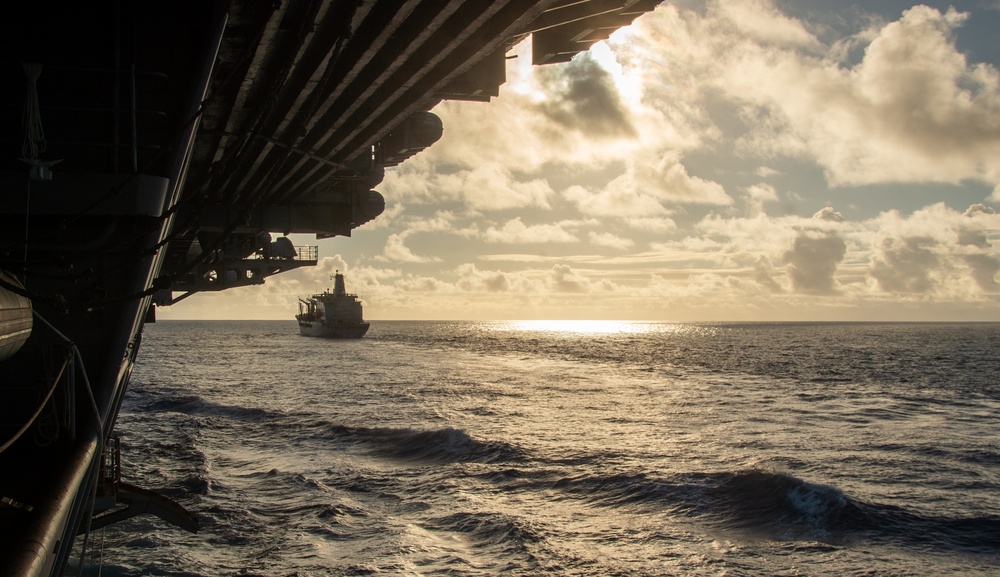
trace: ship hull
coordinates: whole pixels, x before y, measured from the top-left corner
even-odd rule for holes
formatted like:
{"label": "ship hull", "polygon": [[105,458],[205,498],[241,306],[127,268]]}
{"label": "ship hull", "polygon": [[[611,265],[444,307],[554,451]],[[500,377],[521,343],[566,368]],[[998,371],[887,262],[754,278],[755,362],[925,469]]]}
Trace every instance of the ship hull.
{"label": "ship hull", "polygon": [[300,334],[304,336],[337,339],[357,339],[363,337],[367,332],[370,326],[368,322],[352,323],[327,324],[320,322],[299,321]]}

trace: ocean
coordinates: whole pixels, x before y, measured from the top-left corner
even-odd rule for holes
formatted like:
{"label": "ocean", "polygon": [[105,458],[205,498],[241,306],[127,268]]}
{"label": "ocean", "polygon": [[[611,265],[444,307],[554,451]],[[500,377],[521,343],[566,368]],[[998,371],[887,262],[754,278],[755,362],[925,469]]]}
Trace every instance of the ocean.
{"label": "ocean", "polygon": [[[202,529],[191,535],[146,515],[92,533],[83,565],[84,575],[141,576],[511,575],[515,576],[1000,575],[1000,324],[485,322],[374,322],[365,339],[341,341],[301,337],[294,321],[162,321],[146,327],[136,370],[117,427],[123,451],[123,480],[173,498],[198,516]],[[66,573],[77,575],[78,558]]]}

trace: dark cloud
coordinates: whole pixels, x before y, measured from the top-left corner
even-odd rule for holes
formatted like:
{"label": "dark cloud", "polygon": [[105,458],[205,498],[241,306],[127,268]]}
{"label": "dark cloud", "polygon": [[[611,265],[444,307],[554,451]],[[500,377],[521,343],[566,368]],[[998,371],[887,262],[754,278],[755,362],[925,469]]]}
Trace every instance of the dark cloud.
{"label": "dark cloud", "polygon": [[898,239],[890,238],[884,240],[873,256],[869,272],[883,291],[898,293],[927,293],[932,290],[934,284],[931,273],[940,267],[940,259],[933,249],[936,243],[933,239],[921,237]]}
{"label": "dark cloud", "polygon": [[569,265],[554,265],[550,275],[549,281],[556,291],[570,293],[582,293],[587,291],[587,283],[585,279],[577,274]]}
{"label": "dark cloud", "polygon": [[510,283],[506,275],[500,272],[497,272],[493,274],[484,276],[483,281],[484,285],[489,292],[504,292],[510,289]]}
{"label": "dark cloud", "polygon": [[963,214],[963,216],[972,217],[979,215],[991,215],[996,214],[995,210],[981,203],[977,203],[970,206]]}
{"label": "dark cloud", "polygon": [[[972,278],[981,289],[987,292],[1000,292],[1000,285],[995,278],[1000,271],[1000,261],[994,256],[987,254],[970,254],[963,257],[970,269]],[[959,244],[965,246],[973,246],[988,251],[992,246],[988,239],[986,232],[980,228],[974,227],[963,227],[958,230],[959,238]],[[981,215],[992,215],[997,214],[993,209],[982,204],[974,204],[962,215],[968,218],[974,218]]]}
{"label": "dark cloud", "polygon": [[801,293],[823,295],[834,294],[838,291],[835,276],[837,266],[846,254],[846,244],[842,238],[832,235],[816,237],[803,234],[796,238],[792,249],[784,255],[784,261],[787,265],[787,273],[791,281],[793,290]]}
{"label": "dark cloud", "polygon": [[548,98],[540,106],[541,111],[549,118],[564,127],[574,129],[593,137],[610,137],[633,136],[637,133],[629,118],[628,112],[622,101],[608,72],[603,68],[587,53],[582,53],[566,65],[540,69],[539,77]]}
{"label": "dark cloud", "polygon": [[976,255],[966,255],[964,258],[971,271],[972,278],[981,289],[987,292],[1000,292],[1000,284],[997,283],[996,277],[1000,269],[1000,260],[990,255],[982,254]]}
{"label": "dark cloud", "polygon": [[[988,240],[986,232],[981,227],[975,226],[961,226],[958,231],[959,238],[958,241],[960,245],[969,246],[974,246],[985,249],[991,248],[991,244]],[[967,218],[973,219],[981,215],[995,215],[995,210],[982,204],[973,204],[962,214]]]}
{"label": "dark cloud", "polygon": [[773,293],[778,293],[782,292],[780,285],[774,280],[773,276],[774,268],[770,260],[764,256],[760,256],[754,266],[754,278],[759,284]]}

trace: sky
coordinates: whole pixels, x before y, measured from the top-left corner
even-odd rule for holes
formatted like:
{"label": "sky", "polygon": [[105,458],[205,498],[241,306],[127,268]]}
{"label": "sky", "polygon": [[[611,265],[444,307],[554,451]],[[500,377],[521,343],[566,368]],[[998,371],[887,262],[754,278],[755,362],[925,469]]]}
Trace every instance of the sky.
{"label": "sky", "polygon": [[1000,41],[1000,0],[942,2],[786,0],[670,0],[567,64],[531,67],[528,42],[509,53],[507,82],[492,103],[446,102],[433,109],[444,123],[444,137],[433,146],[388,172],[378,189],[386,199],[386,213],[345,236],[319,241],[307,235],[291,235],[295,245],[319,245],[320,265],[272,277],[264,285],[196,295],[158,313],[159,318],[293,319],[299,298],[332,286],[330,274],[345,272],[348,291],[360,295],[369,320],[596,319],[678,321],[1000,321]]}

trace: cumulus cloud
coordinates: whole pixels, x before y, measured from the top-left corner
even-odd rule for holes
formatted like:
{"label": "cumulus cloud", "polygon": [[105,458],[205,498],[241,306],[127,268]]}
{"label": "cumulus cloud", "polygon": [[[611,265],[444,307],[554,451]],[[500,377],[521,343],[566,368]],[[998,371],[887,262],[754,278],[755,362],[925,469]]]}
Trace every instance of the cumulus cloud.
{"label": "cumulus cloud", "polygon": [[836,293],[838,284],[835,277],[837,266],[843,259],[846,254],[846,242],[836,235],[824,235],[818,236],[808,233],[804,233],[796,238],[792,247],[784,256],[784,261],[787,266],[787,273],[793,289],[798,292],[819,295],[828,295]]}
{"label": "cumulus cloud", "polygon": [[746,153],[803,156],[813,159],[825,169],[828,178],[834,185],[853,185],[885,182],[958,182],[969,178],[1000,185],[1000,73],[987,64],[971,64],[955,46],[954,32],[968,16],[951,9],[943,13],[923,4],[905,11],[901,19],[883,26],[867,46],[863,59],[853,67],[843,67],[832,48],[828,58],[742,40],[741,48],[720,53],[720,87],[733,99],[757,106],[742,145]]}
{"label": "cumulus cloud", "polygon": [[637,133],[632,125],[628,111],[622,101],[608,71],[599,65],[589,53],[583,53],[564,66],[539,68],[538,74],[545,97],[538,105],[539,109],[561,128],[582,132],[588,137],[633,136]]}
{"label": "cumulus cloud", "polygon": [[572,185],[562,193],[564,198],[574,205],[580,213],[590,216],[600,216],[627,219],[646,217],[665,217],[670,213],[658,200],[649,195],[636,190],[619,187],[607,187],[603,189],[592,190],[580,185]]}
{"label": "cumulus cloud", "polygon": [[701,254],[701,260],[723,277],[734,281],[749,282],[771,294],[777,294],[785,292],[777,279],[783,274],[787,279],[791,294],[816,295],[840,295],[843,288],[837,274],[849,251],[846,236],[850,230],[841,215],[831,208],[824,208],[810,218],[792,216],[772,217],[762,212],[749,217],[724,217],[712,214],[698,223],[696,230],[701,233],[701,237],[689,237],[675,246],[693,254]]}
{"label": "cumulus cloud", "polygon": [[[789,222],[778,220],[763,214],[748,218],[726,218],[717,214],[710,214],[698,223],[693,231],[701,240],[690,246],[702,252],[730,253],[747,252],[770,255],[781,256],[797,235],[796,228],[800,223],[800,219],[793,219]],[[703,244],[710,241],[715,244]]]}
{"label": "cumulus cloud", "polygon": [[616,217],[626,219],[665,216],[672,212],[664,205],[711,205],[724,206],[732,204],[732,199],[718,183],[690,175],[676,152],[666,152],[658,158],[648,154],[638,154],[626,171],[603,187],[596,190],[578,185],[571,186],[563,192],[563,197],[573,203],[582,214],[595,216]]}
{"label": "cumulus cloud", "polygon": [[934,287],[932,273],[939,267],[940,259],[934,250],[935,242],[929,238],[911,237],[909,238],[887,238],[877,247],[872,259],[870,273],[883,291],[901,293],[929,293]]}
{"label": "cumulus cloud", "polygon": [[631,239],[620,237],[611,233],[605,232],[598,232],[592,231],[587,234],[591,244],[595,245],[623,250],[628,249],[633,247],[635,243]]}
{"label": "cumulus cloud", "polygon": [[963,214],[940,203],[924,208],[907,217],[895,211],[888,211],[872,221],[871,226],[877,230],[872,237],[872,253],[868,272],[879,289],[889,293],[946,296],[950,298],[977,298],[970,290],[974,287],[984,293],[997,292],[996,276],[1000,266],[996,251],[989,239],[989,235],[1000,229],[1000,217],[991,209],[982,205],[973,205]]}
{"label": "cumulus cloud", "polygon": [[938,203],[906,215],[892,209],[870,219],[852,222],[832,207],[825,207],[808,218],[793,216],[773,217],[763,213],[750,217],[725,217],[712,213],[699,222],[691,235],[679,240],[652,244],[653,256],[663,262],[682,263],[686,271],[713,275],[713,284],[724,280],[739,292],[750,291],[750,283],[766,292],[758,296],[775,295],[836,296],[838,302],[864,301],[880,294],[900,295],[903,299],[926,298],[941,302],[959,301],[983,302],[1000,292],[998,251],[992,241],[1000,230],[1000,216],[986,205],[974,205],[963,213]]}
{"label": "cumulus cloud", "polygon": [[555,193],[543,178],[520,179],[515,177],[509,169],[496,162],[484,162],[473,168],[451,171],[445,166],[439,166],[431,163],[426,158],[405,163],[396,169],[388,172],[380,187],[389,200],[407,201],[411,203],[437,205],[447,203],[458,203],[462,206],[481,211],[496,211],[527,208],[550,208],[549,199]]}
{"label": "cumulus cloud", "polygon": [[466,263],[457,267],[457,272],[459,279],[456,284],[459,289],[470,292],[485,292],[490,293],[505,292],[511,289],[513,282],[508,274],[498,270],[490,271],[479,270],[474,264]]}
{"label": "cumulus cloud", "polygon": [[488,242],[494,243],[517,244],[546,243],[569,243],[578,241],[577,237],[566,231],[560,223],[550,224],[527,225],[518,217],[507,222],[500,228],[491,227],[484,233],[483,238]]}
{"label": "cumulus cloud", "polygon": [[997,276],[1000,271],[1000,260],[995,256],[987,254],[969,254],[964,256],[964,261],[968,265],[972,279],[981,290],[990,293],[1000,292],[1000,283],[997,282]]}
{"label": "cumulus cloud", "polygon": [[[438,144],[388,173],[380,188],[387,200],[387,212],[375,225],[379,256],[366,257],[398,268],[375,269],[355,264],[350,283],[385,310],[453,317],[483,306],[497,315],[544,315],[576,302],[580,311],[594,312],[591,294],[614,290],[614,304],[689,318],[792,318],[799,316],[835,318],[859,303],[995,303],[998,293],[1000,217],[984,203],[960,212],[941,203],[914,210],[888,210],[896,200],[874,186],[842,213],[827,205],[837,186],[894,182],[1000,183],[998,137],[1000,81],[994,67],[973,63],[955,47],[967,15],[920,5],[882,21],[874,17],[855,36],[834,38],[832,29],[786,16],[775,0],[703,0],[667,3],[568,66],[529,68],[524,45],[510,64],[509,80],[493,103],[444,103],[435,110],[445,122],[445,135]],[[430,271],[432,244],[447,263]],[[511,254],[483,254],[504,244]],[[782,215],[766,214],[782,199]],[[850,9],[875,10],[855,2]],[[387,221],[395,235],[379,229]]]}
{"label": "cumulus cloud", "polygon": [[673,145],[701,138],[695,130],[676,130],[656,111],[640,107],[635,98],[625,99],[618,83],[626,80],[612,77],[605,62],[598,62],[591,51],[566,64],[539,67],[531,65],[531,38],[513,49],[518,57],[508,60],[507,81],[501,88],[501,96],[488,104],[461,102],[445,102],[434,109],[446,126],[442,139],[418,157],[431,164],[469,170],[492,161],[522,174],[540,174],[550,164],[586,166],[605,165],[628,157],[632,151],[668,141]]}
{"label": "cumulus cloud", "polygon": [[958,240],[959,245],[976,247],[982,249],[988,249],[992,246],[988,239],[988,229],[979,222],[981,219],[976,217],[984,217],[987,219],[991,216],[996,214],[994,210],[982,204],[974,204],[967,209],[963,214],[966,220],[957,226]]}
{"label": "cumulus cloud", "polygon": [[754,265],[754,278],[759,284],[770,292],[774,293],[778,293],[782,291],[781,287],[774,278],[776,273],[772,262],[766,256],[760,255]]}
{"label": "cumulus cloud", "polygon": [[[348,264],[339,253],[331,257],[321,257],[318,261],[316,266],[305,269],[310,280],[328,280],[338,271],[344,273],[348,272],[350,268]],[[273,277],[276,278],[285,278],[283,277]]]}
{"label": "cumulus cloud", "polygon": [[412,252],[404,243],[405,235],[401,234],[391,234],[388,238],[382,253],[377,259],[400,262],[415,263],[440,262],[441,259],[437,257],[425,257],[419,256]]}
{"label": "cumulus cloud", "polygon": [[765,183],[760,183],[751,186],[746,189],[746,200],[749,216],[756,216],[764,212],[764,203],[778,200],[777,192],[772,185]]}
{"label": "cumulus cloud", "polygon": [[813,215],[813,219],[821,221],[839,223],[843,223],[845,220],[842,214],[830,207],[825,207]]}
{"label": "cumulus cloud", "polygon": [[636,218],[630,218],[623,223],[630,228],[642,232],[656,234],[663,234],[678,229],[676,222],[672,219],[664,217],[640,217]]}
{"label": "cumulus cloud", "polygon": [[683,164],[680,156],[675,150],[656,154],[639,154],[629,168],[627,172],[610,183],[607,189],[627,191],[637,194],[647,194],[659,200],[670,203],[726,206],[732,204],[732,199],[726,192],[723,186],[715,182],[691,175]]}
{"label": "cumulus cloud", "polygon": [[992,215],[996,214],[995,210],[980,203],[972,205],[963,213],[964,216],[969,217],[974,217],[978,215]]}
{"label": "cumulus cloud", "polygon": [[457,217],[455,213],[446,210],[435,212],[431,217],[422,219],[414,220],[408,223],[407,229],[407,234],[418,232],[449,232],[453,230]]}
{"label": "cumulus cloud", "polygon": [[580,275],[569,266],[556,264],[552,269],[547,279],[548,285],[557,292],[564,293],[579,293],[588,292],[591,283],[588,279]]}
{"label": "cumulus cloud", "polygon": [[727,1],[716,4],[715,8],[724,20],[737,29],[744,37],[751,38],[760,43],[817,50],[821,47],[820,43],[802,21],[787,16],[781,13],[770,0],[747,0],[743,1]]}

